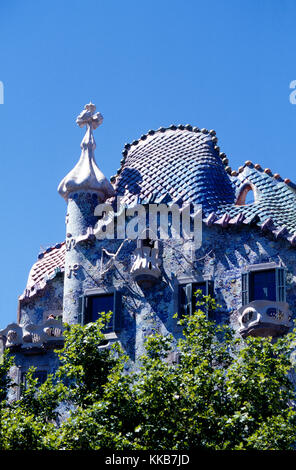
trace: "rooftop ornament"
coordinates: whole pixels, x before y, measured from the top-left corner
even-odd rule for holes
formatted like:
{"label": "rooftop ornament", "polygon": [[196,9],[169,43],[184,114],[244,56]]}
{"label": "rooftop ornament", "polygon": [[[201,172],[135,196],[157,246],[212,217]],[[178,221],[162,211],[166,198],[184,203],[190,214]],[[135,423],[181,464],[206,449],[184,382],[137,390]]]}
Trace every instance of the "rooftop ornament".
{"label": "rooftop ornament", "polygon": [[66,176],[61,182],[58,188],[59,194],[67,201],[70,193],[81,191],[86,192],[93,192],[98,193],[101,203],[109,197],[115,194],[111,184],[97,166],[94,153],[96,146],[95,140],[92,131],[102,124],[103,120],[102,113],[96,112],[96,106],[91,102],[85,105],[84,109],[75,120],[79,127],[82,127],[86,126],[86,133],[80,145],[82,149],[80,159],[76,165]]}

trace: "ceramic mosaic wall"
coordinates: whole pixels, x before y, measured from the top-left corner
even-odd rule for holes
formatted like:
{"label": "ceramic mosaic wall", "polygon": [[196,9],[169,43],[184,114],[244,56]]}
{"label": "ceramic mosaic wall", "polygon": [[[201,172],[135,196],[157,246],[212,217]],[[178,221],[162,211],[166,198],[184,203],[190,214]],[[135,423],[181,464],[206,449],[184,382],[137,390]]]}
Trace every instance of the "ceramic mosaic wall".
{"label": "ceramic mosaic wall", "polygon": [[[122,292],[122,326],[119,339],[133,361],[143,352],[144,338],[154,330],[164,333],[171,333],[177,338],[181,333],[173,316],[177,309],[176,296],[176,280],[184,276],[194,275],[214,280],[215,296],[221,307],[215,314],[216,321],[229,322],[237,329],[236,311],[241,305],[241,274],[248,265],[273,261],[280,262],[287,267],[287,300],[293,313],[296,306],[295,280],[296,276],[296,251],[285,241],[275,241],[261,234],[257,228],[225,229],[218,227],[203,227],[203,245],[197,252],[194,272],[191,265],[190,251],[179,242],[170,240],[160,244],[160,253],[162,278],[151,289],[141,289],[134,280],[130,272],[133,260],[133,253],[136,247],[136,241],[125,241],[118,255],[112,262],[110,256],[105,253],[101,262],[102,247],[110,253],[116,253],[123,240],[85,241],[81,242],[66,252],[66,266],[77,264],[77,269],[68,277],[69,270],[65,269],[65,280],[64,303],[69,320],[73,323],[77,322],[79,307],[79,297],[85,290],[100,287],[115,287]],[[39,322],[46,311],[54,309],[58,305],[61,309],[62,293],[62,276],[50,282],[40,296],[31,299],[29,304],[22,308],[22,321]],[[181,250],[184,257],[179,254]]]}
{"label": "ceramic mosaic wall", "polygon": [[[78,323],[81,311],[81,297],[87,289],[103,289],[114,288],[122,293],[121,322],[118,338],[133,363],[143,353],[145,337],[156,330],[164,334],[171,333],[176,338],[182,334],[174,315],[178,309],[178,282],[182,278],[196,277],[213,280],[216,300],[222,306],[213,315],[217,322],[230,322],[238,330],[238,310],[242,303],[241,275],[249,265],[275,262],[287,268],[287,301],[294,316],[296,304],[296,224],[295,213],[296,203],[295,184],[270,170],[248,161],[235,172],[230,168],[226,156],[219,148],[215,131],[182,125],[150,131],[131,143],[125,145],[120,167],[110,183],[96,165],[94,155],[95,143],[92,131],[102,123],[102,116],[90,102],[76,120],[79,126],[86,126],[86,133],[81,143],[81,157],[75,167],[60,183],[58,191],[67,203],[66,228],[66,241],[46,250],[31,269],[26,289],[20,299],[20,325],[41,324],[49,314],[59,315],[62,311],[64,323]],[[158,256],[161,262],[161,276],[153,287],[144,290],[135,282],[131,268],[135,259],[136,241],[98,240],[93,232],[97,219],[94,215],[95,208],[99,202],[113,202],[116,196],[122,196],[124,204],[186,202],[203,204],[203,244],[192,260],[190,243],[184,245],[179,240],[160,242]],[[39,361],[48,361],[47,366],[52,371],[56,365],[56,358],[50,353],[28,356],[19,352],[17,356],[19,367],[26,370],[29,363],[44,367]],[[248,190],[254,191],[255,203],[246,205],[244,198]]]}
{"label": "ceramic mosaic wall", "polygon": [[[15,366],[11,370],[10,375],[14,383],[19,384],[24,380],[23,375],[25,375],[30,367],[34,367],[38,370],[44,372],[48,374],[54,373],[58,366],[58,357],[53,351],[49,351],[45,354],[36,355],[19,353],[14,353],[14,358]],[[20,390],[19,386],[15,386],[10,389],[9,400],[17,399],[19,396]]]}
{"label": "ceramic mosaic wall", "polygon": [[50,314],[54,314],[56,316],[62,315],[63,309],[64,275],[60,272],[55,278],[48,281],[45,288],[41,290],[34,296],[27,299],[22,299],[20,302],[20,325],[26,325],[31,323],[40,324],[47,319]]}
{"label": "ceramic mosaic wall", "polygon": [[[82,287],[88,280],[87,270],[92,267],[96,267],[98,255],[90,250],[87,243],[83,243],[77,244],[77,238],[82,234],[86,233],[88,227],[93,227],[97,221],[97,217],[93,215],[98,202],[98,198],[96,194],[75,193],[68,201],[68,210],[66,220],[66,247],[64,289],[64,321],[68,323],[76,323],[78,318],[78,297],[83,294]],[[96,271],[95,279],[98,277]]]}

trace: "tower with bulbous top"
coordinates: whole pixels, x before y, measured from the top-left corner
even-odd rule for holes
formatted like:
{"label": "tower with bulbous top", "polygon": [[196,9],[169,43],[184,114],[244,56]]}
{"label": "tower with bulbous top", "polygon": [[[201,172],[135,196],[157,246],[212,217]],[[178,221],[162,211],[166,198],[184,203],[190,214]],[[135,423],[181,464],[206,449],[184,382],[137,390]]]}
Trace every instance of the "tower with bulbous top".
{"label": "tower with bulbous top", "polygon": [[79,296],[83,294],[83,283],[85,280],[85,274],[84,270],[86,257],[85,248],[79,241],[87,238],[92,231],[97,221],[97,217],[94,216],[95,207],[113,195],[114,191],[112,185],[97,166],[94,153],[96,147],[93,132],[103,121],[102,113],[96,112],[96,107],[92,102],[84,106],[84,109],[77,118],[76,122],[80,128],[86,126],[86,132],[81,144],[81,155],[79,160],[75,167],[63,178],[58,188],[58,192],[67,201],[66,230],[66,247],[64,293],[63,312],[63,321],[71,324],[78,322],[79,310]]}

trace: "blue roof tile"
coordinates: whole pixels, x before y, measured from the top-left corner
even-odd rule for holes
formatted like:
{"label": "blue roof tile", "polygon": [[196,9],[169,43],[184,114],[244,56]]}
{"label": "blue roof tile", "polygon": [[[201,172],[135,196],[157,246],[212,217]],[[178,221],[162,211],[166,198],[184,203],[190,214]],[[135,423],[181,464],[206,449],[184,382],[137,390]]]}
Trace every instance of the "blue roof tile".
{"label": "blue roof tile", "polygon": [[[278,175],[274,175],[269,171],[264,170],[258,165],[253,165],[249,160],[238,172],[232,172],[225,155],[217,150],[217,139],[214,132],[187,126],[172,126],[168,128],[162,128],[157,131],[151,131],[139,140],[125,146],[124,158],[115,180],[116,196],[124,196],[123,202],[128,205],[136,201],[143,202],[155,194],[155,202],[164,194],[168,194],[175,200],[202,204],[204,220],[214,220],[212,214],[216,214],[217,220],[221,220],[223,214],[228,213],[229,217],[223,218],[222,226],[226,226],[229,219],[231,224],[241,223],[244,217],[244,224],[257,221],[258,226],[265,220],[271,218],[275,227],[280,234],[288,232],[291,240],[296,232],[296,186],[288,180],[284,182]],[[257,188],[257,197],[254,203],[243,205],[235,205],[241,188],[247,184]]]}

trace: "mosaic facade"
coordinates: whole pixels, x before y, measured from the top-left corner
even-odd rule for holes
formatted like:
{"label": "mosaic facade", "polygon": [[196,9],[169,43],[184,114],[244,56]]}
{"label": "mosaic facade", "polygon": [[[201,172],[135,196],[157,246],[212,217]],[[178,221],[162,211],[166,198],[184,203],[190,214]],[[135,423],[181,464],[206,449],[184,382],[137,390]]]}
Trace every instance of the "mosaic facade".
{"label": "mosaic facade", "polygon": [[[107,307],[114,311],[113,318],[106,328],[106,343],[119,341],[134,364],[144,350],[145,337],[155,331],[172,334],[176,339],[183,335],[174,313],[190,313],[194,307],[193,291],[196,287],[214,296],[220,306],[211,316],[218,322],[229,322],[238,334],[276,337],[286,333],[292,326],[296,304],[296,235],[296,187],[291,181],[248,161],[236,171],[230,169],[226,155],[220,152],[215,132],[188,126],[172,126],[149,132],[124,148],[121,165],[116,175],[109,180],[101,173],[95,161],[93,131],[103,120],[91,102],[78,117],[77,123],[88,128],[81,145],[81,156],[79,162],[60,184],[59,192],[66,202],[66,240],[40,253],[29,274],[27,285],[19,300],[18,320],[1,332],[2,346],[9,348],[16,356],[15,376],[19,382],[31,364],[36,366],[38,371],[48,373],[54,371],[58,364],[53,349],[62,346],[63,323],[84,323],[94,320],[100,308]],[[138,204],[156,204],[177,205],[181,211],[184,204],[202,204],[202,245],[196,250],[192,240],[176,239],[143,240],[119,239],[98,239],[96,232],[98,217],[94,215],[97,205],[104,202],[115,208],[118,195],[125,207],[131,208]],[[254,202],[246,203],[246,196],[251,191],[254,195]]]}

